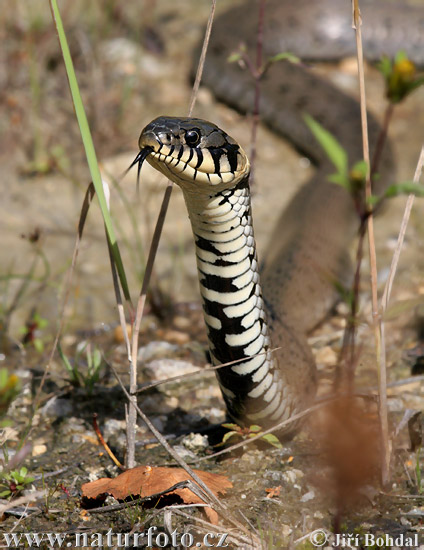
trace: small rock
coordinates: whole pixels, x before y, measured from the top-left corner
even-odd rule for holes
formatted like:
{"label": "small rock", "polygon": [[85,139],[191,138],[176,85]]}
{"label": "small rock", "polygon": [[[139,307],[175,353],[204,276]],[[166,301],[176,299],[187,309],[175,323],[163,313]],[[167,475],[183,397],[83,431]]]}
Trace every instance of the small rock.
{"label": "small rock", "polygon": [[152,341],[145,346],[141,347],[138,352],[138,357],[139,361],[146,362],[156,359],[164,358],[164,357],[172,355],[178,350],[178,347],[165,341]]}
{"label": "small rock", "polygon": [[178,399],[175,397],[166,397],[160,393],[158,394],[148,395],[143,397],[141,406],[143,411],[148,414],[168,414],[175,410],[178,406]]}
{"label": "small rock", "polygon": [[175,344],[182,345],[187,344],[190,340],[190,335],[184,332],[177,330],[168,329],[166,330],[161,330],[157,333],[165,340],[169,342],[173,342]]}
{"label": "small rock", "polygon": [[164,358],[164,359],[155,360],[151,361],[145,365],[146,372],[150,375],[152,380],[165,380],[172,377],[179,376],[197,371],[199,369],[189,362],[181,360]]}
{"label": "small rock", "polygon": [[192,320],[190,318],[182,316],[176,316],[173,320],[173,324],[176,329],[181,331],[185,331],[189,329],[190,328],[192,324]]}
{"label": "small rock", "polygon": [[184,460],[191,460],[197,458],[195,454],[184,446],[180,445],[177,445],[173,447],[174,451]]}
{"label": "small rock", "polygon": [[287,483],[291,484],[295,484],[298,481],[304,477],[304,473],[300,470],[296,469],[292,469],[286,471],[282,473],[281,479]]}
{"label": "small rock", "polygon": [[85,465],[85,471],[87,475],[88,473],[88,481],[94,481],[100,478],[105,476],[105,472],[103,467],[95,466]]}
{"label": "small rock", "polygon": [[48,400],[41,410],[42,415],[52,418],[57,418],[68,417],[72,412],[73,407],[69,399],[58,398],[55,396]]}
{"label": "small rock", "polygon": [[32,450],[32,456],[35,457],[39,456],[43,454],[47,451],[47,446],[44,444],[37,444],[39,445],[34,445],[34,446]]}
{"label": "small rock", "polygon": [[405,407],[404,403],[403,403],[402,399],[398,398],[392,398],[390,396],[387,400],[387,406],[389,411],[392,412],[399,412],[404,411]]}
{"label": "small rock", "polygon": [[212,423],[220,424],[225,422],[226,418],[226,414],[224,410],[223,409],[219,409],[215,407],[213,407],[209,409],[205,415],[206,418]]}
{"label": "small rock", "polygon": [[303,495],[300,499],[301,502],[307,502],[315,498],[315,492],[312,490]]}
{"label": "small rock", "polygon": [[106,441],[114,436],[118,436],[122,433],[125,433],[126,425],[125,420],[109,419],[104,422],[104,423],[101,429],[104,437]]}
{"label": "small rock", "polygon": [[183,438],[182,443],[187,449],[195,453],[198,453],[204,451],[208,448],[209,444],[207,435],[202,435],[198,433],[191,433]]}

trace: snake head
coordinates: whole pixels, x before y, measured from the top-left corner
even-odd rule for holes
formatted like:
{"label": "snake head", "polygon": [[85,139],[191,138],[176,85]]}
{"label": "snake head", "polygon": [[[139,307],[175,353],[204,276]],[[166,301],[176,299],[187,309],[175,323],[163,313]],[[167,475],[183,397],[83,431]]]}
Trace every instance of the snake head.
{"label": "snake head", "polygon": [[140,152],[135,162],[141,162],[146,158],[151,165],[185,190],[190,190],[210,192],[210,188],[214,187],[214,192],[233,187],[249,174],[249,162],[245,153],[235,140],[214,124],[205,120],[194,118],[183,118],[162,116],[155,119],[146,126],[141,133],[139,140]]}

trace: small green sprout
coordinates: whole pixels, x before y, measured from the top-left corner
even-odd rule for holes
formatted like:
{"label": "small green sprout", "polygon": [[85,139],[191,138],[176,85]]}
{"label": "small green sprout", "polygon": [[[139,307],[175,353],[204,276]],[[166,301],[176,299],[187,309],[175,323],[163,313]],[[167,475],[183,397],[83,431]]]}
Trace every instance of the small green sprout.
{"label": "small green sprout", "polygon": [[14,497],[20,494],[25,488],[25,487],[33,482],[35,478],[28,475],[28,471],[26,467],[22,467],[18,470],[14,470],[8,473],[0,473],[0,498],[9,498]]}
{"label": "small green sprout", "polygon": [[234,423],[226,423],[221,426],[230,430],[223,437],[222,442],[217,445],[222,446],[228,441],[232,438],[238,438],[242,440],[250,439],[259,435],[262,440],[279,449],[281,449],[282,445],[276,436],[272,434],[266,434],[261,436],[262,432],[262,428],[257,425],[252,425],[248,427],[243,428]]}
{"label": "small green sprout", "polygon": [[[90,393],[92,392],[94,386],[100,379],[100,371],[104,363],[100,350],[95,346],[92,348],[90,344],[84,341],[79,347],[72,364],[61,348],[60,344],[58,344],[58,352],[64,366],[68,373],[70,381],[74,386],[84,388]],[[85,361],[82,357],[85,350]],[[83,370],[82,365],[84,361],[84,365],[85,373]]]}

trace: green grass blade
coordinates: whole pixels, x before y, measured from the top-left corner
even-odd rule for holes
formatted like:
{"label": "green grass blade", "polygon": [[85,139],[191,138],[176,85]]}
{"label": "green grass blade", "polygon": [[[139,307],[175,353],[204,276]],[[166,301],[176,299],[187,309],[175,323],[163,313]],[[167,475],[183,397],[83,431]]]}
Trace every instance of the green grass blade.
{"label": "green grass blade", "polygon": [[307,125],[325,152],[327,156],[336,168],[341,181],[347,180],[348,170],[348,160],[346,152],[334,136],[324,128],[314,119],[309,114],[304,114],[303,117]]}
{"label": "green grass blade", "polygon": [[99,202],[106,230],[107,235],[114,258],[125,298],[130,302],[130,295],[124,268],[121,257],[111,218],[108,210],[93,142],[74,69],[63,25],[57,3],[57,0],[49,0],[53,18],[56,27],[64,61],[73,102],[79,126],[92,179]]}

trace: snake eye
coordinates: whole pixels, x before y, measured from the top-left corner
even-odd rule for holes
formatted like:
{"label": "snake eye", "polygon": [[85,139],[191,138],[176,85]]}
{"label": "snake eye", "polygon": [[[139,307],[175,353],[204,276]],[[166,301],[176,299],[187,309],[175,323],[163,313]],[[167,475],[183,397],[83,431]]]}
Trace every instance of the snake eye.
{"label": "snake eye", "polygon": [[186,144],[190,146],[190,147],[194,147],[199,144],[201,138],[199,130],[195,129],[191,129],[193,130],[188,130],[185,135],[185,138]]}

